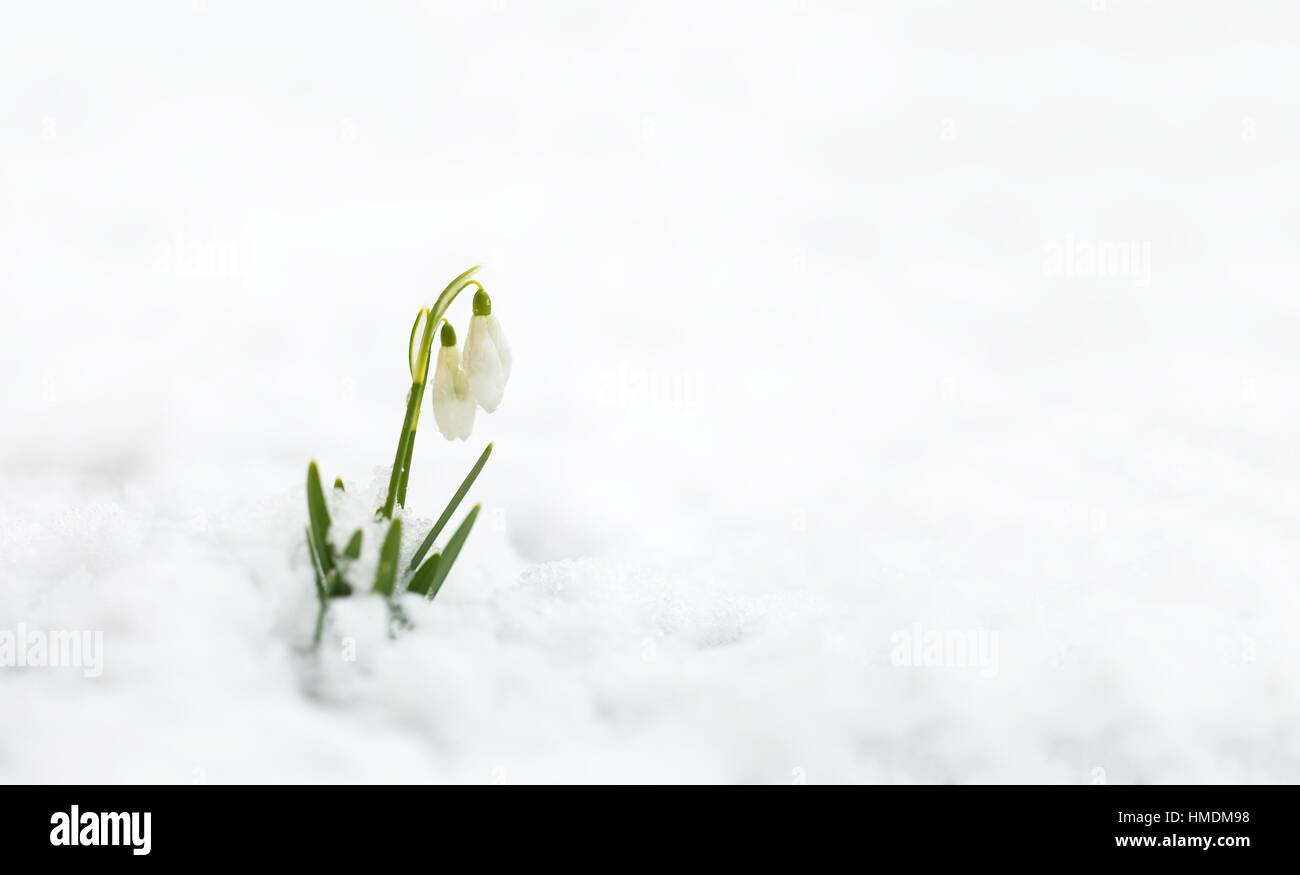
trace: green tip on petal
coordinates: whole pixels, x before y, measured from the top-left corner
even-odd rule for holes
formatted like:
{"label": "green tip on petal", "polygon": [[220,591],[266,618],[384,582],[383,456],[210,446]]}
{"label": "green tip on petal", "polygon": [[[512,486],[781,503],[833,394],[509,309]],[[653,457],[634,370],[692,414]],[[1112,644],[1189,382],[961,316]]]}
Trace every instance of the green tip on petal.
{"label": "green tip on petal", "polygon": [[483,316],[490,315],[492,311],[492,306],[490,298],[486,291],[480,287],[476,292],[473,299],[473,315],[478,316]]}
{"label": "green tip on petal", "polygon": [[456,336],[453,326],[448,322],[444,322],[441,328],[441,345],[444,347],[452,347],[456,345]]}

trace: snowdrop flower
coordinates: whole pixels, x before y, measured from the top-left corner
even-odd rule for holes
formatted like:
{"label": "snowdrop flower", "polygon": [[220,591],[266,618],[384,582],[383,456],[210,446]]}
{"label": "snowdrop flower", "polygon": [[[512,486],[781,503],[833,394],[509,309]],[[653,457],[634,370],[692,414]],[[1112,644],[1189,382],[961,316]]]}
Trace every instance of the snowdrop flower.
{"label": "snowdrop flower", "polygon": [[492,412],[499,406],[511,371],[512,358],[509,346],[494,315],[488,294],[480,287],[473,298],[473,315],[471,319],[464,354],[465,369],[474,398],[485,411]]}
{"label": "snowdrop flower", "polygon": [[476,411],[475,399],[471,391],[470,381],[462,366],[460,352],[456,345],[455,331],[449,323],[444,323],[441,330],[441,344],[436,358],[435,371],[432,387],[432,405],[437,426],[446,439],[467,439],[472,432]]}

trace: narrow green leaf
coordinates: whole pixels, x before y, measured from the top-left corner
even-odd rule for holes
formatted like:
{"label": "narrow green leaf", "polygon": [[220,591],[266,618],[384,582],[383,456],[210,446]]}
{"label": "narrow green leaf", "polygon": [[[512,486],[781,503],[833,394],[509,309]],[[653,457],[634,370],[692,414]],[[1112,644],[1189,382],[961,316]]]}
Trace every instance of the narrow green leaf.
{"label": "narrow green leaf", "polygon": [[435,552],[419,569],[411,579],[407,587],[408,591],[414,592],[423,595],[427,595],[434,575],[441,558],[441,553]]}
{"label": "narrow green leaf", "polygon": [[307,496],[311,535],[316,555],[324,574],[328,574],[334,567],[334,557],[328,539],[328,533],[331,521],[325,500],[317,465],[313,460],[309,466],[307,478]]}
{"label": "narrow green leaf", "polygon": [[472,528],[481,506],[476,504],[467,515],[449,541],[433,574],[428,589],[427,598],[432,599],[436,596],[441,586],[451,569]]}
{"label": "narrow green leaf", "polygon": [[351,537],[343,552],[343,556],[348,559],[354,561],[359,558],[362,550],[363,540],[363,529],[357,529]]}
{"label": "narrow green leaf", "polygon": [[[419,373],[421,368],[415,357],[415,343],[419,328],[429,315],[428,309],[422,307],[418,312],[415,322],[413,323],[408,344],[408,364],[413,383],[421,380]],[[423,368],[427,373],[427,360]]]}
{"label": "narrow green leaf", "polygon": [[399,559],[402,523],[400,517],[393,520],[386,535],[380,551],[380,558],[374,586],[374,591],[386,597],[391,597],[394,591]]}
{"label": "narrow green leaf", "polygon": [[341,477],[336,477],[334,484],[334,489],[341,491],[345,491],[345,487],[344,482]]}
{"label": "narrow green leaf", "polygon": [[494,443],[489,443],[456,492],[428,534],[423,540],[416,552],[409,566],[408,571],[416,568],[434,543],[436,539],[458,507],[484,466],[494,447]]}

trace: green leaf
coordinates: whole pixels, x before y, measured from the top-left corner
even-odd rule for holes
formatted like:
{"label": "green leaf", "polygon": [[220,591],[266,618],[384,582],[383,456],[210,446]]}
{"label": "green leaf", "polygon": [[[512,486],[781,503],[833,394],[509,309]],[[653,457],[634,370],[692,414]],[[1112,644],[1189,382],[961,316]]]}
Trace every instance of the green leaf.
{"label": "green leaf", "polygon": [[446,507],[443,512],[417,550],[409,566],[408,571],[416,568],[434,543],[436,539],[458,507],[484,466],[494,447],[494,443],[489,443]]}
{"label": "green leaf", "polygon": [[480,509],[480,505],[475,505],[467,515],[449,541],[432,574],[427,591],[427,598],[432,599],[436,596],[441,586],[451,569],[472,528]]}
{"label": "green leaf", "polygon": [[415,345],[417,334],[423,339],[423,335],[419,331],[422,324],[427,328],[428,309],[422,307],[418,312],[415,322],[413,323],[408,344],[408,363],[412,381],[418,383],[421,379],[420,372],[423,371],[427,376],[427,359],[423,362],[417,362],[415,355]]}
{"label": "green leaf", "polygon": [[423,595],[427,595],[442,555],[440,552],[435,552],[416,573],[410,581],[407,587],[408,591],[414,592]]}
{"label": "green leaf", "polygon": [[334,558],[332,548],[328,540],[328,533],[331,522],[324,495],[317,465],[313,460],[309,466],[307,478],[307,497],[310,526],[310,539],[323,575],[327,576],[334,568]]}
{"label": "green leaf", "polygon": [[341,477],[336,477],[334,484],[334,489],[341,491],[345,491],[345,487],[344,482]]}
{"label": "green leaf", "polygon": [[353,534],[345,548],[342,555],[346,558],[354,561],[359,558],[362,550],[363,540],[363,533],[362,529],[357,529]]}
{"label": "green leaf", "polygon": [[378,568],[374,585],[374,591],[386,597],[391,597],[394,591],[399,561],[399,552],[401,544],[401,517],[392,520],[381,548]]}

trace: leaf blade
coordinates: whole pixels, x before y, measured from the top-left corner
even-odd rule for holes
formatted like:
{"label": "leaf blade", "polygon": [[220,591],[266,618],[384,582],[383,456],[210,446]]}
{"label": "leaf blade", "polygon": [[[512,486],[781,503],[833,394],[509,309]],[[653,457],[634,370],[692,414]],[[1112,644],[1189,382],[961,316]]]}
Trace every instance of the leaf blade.
{"label": "leaf blade", "polygon": [[386,597],[391,597],[394,591],[398,568],[401,539],[402,522],[400,517],[393,519],[381,547],[379,563],[374,584],[374,591]]}
{"label": "leaf blade", "polygon": [[475,505],[466,516],[449,541],[432,576],[427,596],[428,600],[435,598],[451,569],[473,526],[482,505]]}
{"label": "leaf blade", "polygon": [[359,558],[362,550],[363,542],[363,530],[359,528],[352,535],[345,548],[342,555],[346,558],[353,561]]}
{"label": "leaf blade", "polygon": [[407,586],[408,591],[427,596],[431,582],[442,556],[441,552],[435,552],[416,573],[411,579]]}
{"label": "leaf blade", "polygon": [[467,475],[428,534],[420,544],[408,567],[408,571],[416,568],[427,553],[432,547],[436,539],[452,516],[469,490],[484,466],[494,447],[494,443],[489,442],[485,449]]}
{"label": "leaf blade", "polygon": [[328,533],[331,522],[321,483],[319,472],[316,462],[312,461],[309,465],[307,477],[307,497],[311,537],[315,551],[323,573],[327,574],[334,569],[334,559],[328,539]]}

